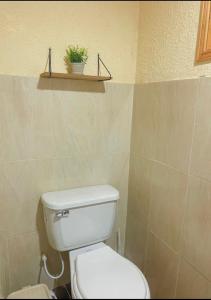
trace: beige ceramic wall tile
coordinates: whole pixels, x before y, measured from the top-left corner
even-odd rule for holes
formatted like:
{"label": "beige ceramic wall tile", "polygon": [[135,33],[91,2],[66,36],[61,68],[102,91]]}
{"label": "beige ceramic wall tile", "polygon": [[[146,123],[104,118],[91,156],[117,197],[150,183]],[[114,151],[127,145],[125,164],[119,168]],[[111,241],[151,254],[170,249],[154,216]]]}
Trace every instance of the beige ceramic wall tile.
{"label": "beige ceramic wall tile", "polygon": [[2,298],[4,298],[8,295],[9,287],[9,273],[8,256],[8,242],[6,238],[5,239],[5,234],[2,234],[0,231],[0,294]]}
{"label": "beige ceramic wall tile", "polygon": [[14,87],[14,78],[16,77],[8,75],[2,75],[1,73],[0,78],[0,91],[3,92],[9,92],[13,91]]}
{"label": "beige ceramic wall tile", "polygon": [[31,118],[31,114],[28,106],[22,98],[14,95],[13,90],[10,92],[0,92],[0,146],[0,161],[11,160],[23,159],[29,156],[29,152],[27,147],[29,134],[29,126]]}
{"label": "beige ceramic wall tile", "polygon": [[190,177],[189,189],[188,194],[188,201],[187,214],[185,220],[184,245],[184,257],[211,281],[211,255],[210,257],[211,249],[211,236],[210,232],[211,224],[211,184],[208,182],[195,177]]}
{"label": "beige ceramic wall tile", "polygon": [[137,153],[143,157],[150,159],[154,156],[154,148],[152,144],[153,142],[153,138],[154,134],[153,133],[155,129],[151,121],[153,116],[152,115],[153,107],[148,95],[147,97],[147,91],[151,89],[149,89],[148,85],[135,85],[134,94],[133,111],[133,115],[131,145],[131,153]]}
{"label": "beige ceramic wall tile", "polygon": [[56,111],[56,107],[52,100],[51,94],[44,94],[44,95],[35,92],[34,94],[28,96],[31,104],[31,119],[29,131],[28,143],[27,147],[29,151],[29,158],[53,158],[57,156],[55,139],[53,133],[52,125],[54,121],[57,117]]}
{"label": "beige ceramic wall tile", "polygon": [[[62,82],[48,80],[40,82],[35,78],[0,76],[0,162],[0,202],[2,214],[0,225],[3,236],[9,237],[11,279],[10,291],[31,283],[37,283],[38,259],[41,251],[49,255],[49,268],[54,272],[58,272],[57,256],[48,244],[43,222],[42,209],[40,202],[40,197],[44,192],[81,186],[110,183],[120,190],[120,200],[118,204],[117,222],[113,237],[113,244],[115,248],[115,231],[120,229],[122,241],[121,249],[123,253],[126,222],[128,185],[130,139],[133,93],[133,85],[111,84],[106,84],[104,93],[101,84],[90,89],[91,84],[84,89],[83,84],[76,86],[68,81]],[[65,276],[60,283],[69,280],[68,267]],[[18,276],[22,263],[24,265],[22,275]],[[29,247],[29,253],[24,262],[23,258]],[[16,211],[11,221],[11,211]],[[11,267],[14,263],[14,271]]]}
{"label": "beige ceramic wall tile", "polygon": [[[120,198],[117,204],[117,216],[116,225],[114,229],[114,233],[120,229],[121,235],[121,250],[124,254],[124,246],[125,232],[126,222],[127,208],[128,188],[129,166],[129,153],[114,153],[103,155],[99,152],[90,162],[92,170],[92,174],[90,178],[90,182],[94,185],[99,184],[110,184],[119,190],[120,194]],[[113,236],[112,239],[113,241],[109,244],[115,247],[116,240],[116,236]]]}
{"label": "beige ceramic wall tile", "polygon": [[150,222],[150,228],[159,238],[167,243],[170,247],[176,251],[179,251],[181,247],[181,233],[184,217],[184,213],[186,201],[185,201],[187,185],[187,177],[181,173],[173,169],[158,163],[153,163],[151,169],[151,187]]}
{"label": "beige ceramic wall tile", "polygon": [[211,126],[210,118],[211,102],[211,78],[204,78],[200,80],[200,86],[199,99],[197,107],[197,112],[195,133],[194,138],[192,159],[191,166],[191,170],[192,174],[200,176],[206,179],[211,180]]}
{"label": "beige ceramic wall tile", "polygon": [[13,88],[9,91],[1,92],[0,99],[1,111],[0,126],[1,146],[0,159],[4,161],[7,160],[17,160],[21,159],[49,157],[55,156],[55,147],[51,127],[51,123],[52,109],[54,108],[52,100],[51,92],[40,92],[36,87],[33,79],[31,83],[29,79],[20,77],[21,78],[14,77],[13,82]]}
{"label": "beige ceramic wall tile", "polygon": [[136,88],[134,110],[135,111],[134,122],[135,130],[134,137],[136,141],[136,146],[141,155],[146,158],[161,161],[170,165],[181,171],[186,172],[188,167],[194,121],[194,112],[198,89],[198,80],[185,80],[183,81],[177,81],[156,83],[141,85]]}
{"label": "beige ceramic wall tile", "polygon": [[86,153],[94,153],[100,150],[105,153],[110,152],[129,151],[132,113],[133,89],[133,85],[113,84],[107,84],[105,93],[74,92],[70,89],[65,91],[52,91],[48,85],[44,90],[37,89],[38,81],[34,79],[23,78],[14,77],[10,84],[12,88],[11,90],[5,89],[1,91],[0,98],[0,114],[2,114],[0,121],[0,134],[1,140],[0,159],[4,161],[9,160],[36,158],[55,158],[68,156],[74,152],[78,153],[82,156]]}
{"label": "beige ceramic wall tile", "polygon": [[[45,229],[44,221],[42,217],[37,225],[37,233],[29,233],[21,235],[10,236],[8,244],[9,267],[8,269],[9,277],[9,281],[10,285],[8,293],[29,285],[34,285],[40,282],[41,258],[41,254],[45,253],[48,259],[48,269],[51,274],[58,274],[61,269],[61,263],[57,252],[50,247],[47,237]],[[65,270],[64,274],[61,279],[54,281],[53,285],[54,287],[62,285],[70,281],[70,277],[69,262],[67,253],[62,254],[65,264]],[[39,212],[42,216],[42,208],[43,207],[39,206]],[[43,269],[42,272],[46,272]]]}
{"label": "beige ceramic wall tile", "polygon": [[130,153],[128,152],[121,152],[117,153],[107,154],[98,153],[95,157],[92,162],[93,171],[95,175],[93,175],[97,178],[102,178],[103,181],[106,177],[106,180],[115,180],[115,178],[120,179],[123,170],[128,164],[128,162],[130,157]]}
{"label": "beige ceramic wall tile", "polygon": [[[120,211],[120,215],[126,217],[127,195],[128,170],[129,154],[122,155],[118,154],[104,156],[100,155],[98,166],[96,163],[96,155],[80,157],[79,155],[67,158],[59,159],[51,159],[24,161],[9,163],[0,165],[0,201],[3,214],[0,222],[2,231],[4,229],[8,234],[32,232],[36,230],[37,226],[37,211],[41,195],[45,192],[49,191],[66,189],[83,186],[101,184],[114,184],[117,188],[121,187]],[[13,223],[8,217],[11,211],[17,211],[13,218]]]}
{"label": "beige ceramic wall tile", "polygon": [[37,234],[32,233],[30,234],[22,235],[14,237],[9,240],[9,247],[8,251],[9,255],[9,261],[10,283],[10,292],[17,290],[25,286],[30,285],[36,284],[38,282],[40,267],[40,256],[39,239]]}
{"label": "beige ceramic wall tile", "polygon": [[[92,178],[94,178],[95,182],[94,184],[110,184],[117,188],[120,192],[120,199],[117,205],[118,210],[117,211],[117,221],[115,230],[120,229],[121,233],[122,241],[122,254],[124,251],[124,242],[126,221],[127,209],[128,187],[129,165],[129,153],[115,153],[103,155],[99,153],[92,162],[92,167],[93,173]],[[112,239],[115,240],[115,238]]]}
{"label": "beige ceramic wall tile", "polygon": [[191,266],[183,260],[182,261],[179,274],[179,279],[177,289],[176,298],[179,299],[210,299],[211,295],[211,283],[200,274]]}
{"label": "beige ceramic wall tile", "polygon": [[148,280],[152,298],[163,299],[170,299],[174,298],[175,294],[176,280],[178,264],[178,256],[152,234],[150,234],[146,264],[146,276]]}
{"label": "beige ceramic wall tile", "polygon": [[144,266],[146,250],[147,231],[148,225],[149,208],[150,198],[150,179],[151,163],[149,160],[145,159],[139,155],[139,150],[137,146],[136,132],[138,131],[137,125],[139,124],[139,112],[137,109],[139,103],[136,98],[137,94],[137,88],[136,86],[135,95],[135,99],[133,109],[133,117],[131,137],[130,167],[129,180],[128,201],[127,216],[126,239],[126,247],[125,251],[126,257],[133,261],[135,263],[144,271]]}
{"label": "beige ceramic wall tile", "polygon": [[128,214],[131,214],[135,217],[133,218],[142,219],[143,224],[147,222],[149,213],[150,191],[151,181],[151,170],[152,162],[148,160],[144,159],[140,157],[135,153],[131,153],[130,168],[129,191]]}
{"label": "beige ceramic wall tile", "polygon": [[[36,231],[42,217],[39,210],[40,197],[44,192],[62,189],[66,189],[81,186],[101,184],[105,184],[110,183],[120,190],[120,199],[118,203],[118,228],[120,228],[122,237],[122,252],[124,248],[124,235],[126,218],[127,196],[128,170],[129,154],[122,155],[118,154],[105,156],[100,156],[99,165],[95,166],[95,161],[96,157],[87,157],[87,160],[78,157],[50,160],[37,160],[17,162],[5,164],[2,170],[0,183],[1,187],[1,193],[2,211],[4,211],[3,218],[1,218],[1,227],[9,234]],[[13,218],[13,223],[8,217],[15,209],[16,213]]]}
{"label": "beige ceramic wall tile", "polygon": [[130,148],[131,128],[132,118],[133,98],[134,86],[130,85],[122,84],[117,85],[113,84],[106,84],[105,99],[102,104],[103,104],[103,109],[102,114],[98,120],[98,126],[103,118],[106,118],[105,122],[108,122],[108,128],[106,132],[106,136],[108,137],[105,141],[105,146],[102,150],[110,153],[129,152]]}
{"label": "beige ceramic wall tile", "polygon": [[128,194],[128,190],[129,170],[129,157],[128,159],[122,170],[122,174],[123,175],[118,178],[117,177],[110,181],[112,185],[116,187],[120,192],[120,199],[117,203],[117,209],[116,226],[116,230],[120,231],[120,239],[121,237],[120,246],[120,250],[123,256],[125,252],[125,242],[126,228],[127,214]]}
{"label": "beige ceramic wall tile", "polygon": [[54,136],[55,136],[58,154],[63,155],[69,155],[69,153],[77,152],[83,155],[86,153],[94,153],[102,151],[104,153],[129,152],[130,142],[130,136],[132,113],[133,87],[132,85],[121,85],[107,84],[105,92],[96,94],[85,92],[81,93],[54,91],[53,95],[57,110],[55,119],[52,124],[53,124]]}
{"label": "beige ceramic wall tile", "polygon": [[146,251],[147,231],[147,225],[142,222],[143,221],[136,218],[131,214],[130,213],[127,217],[126,239],[126,245],[125,254],[128,259],[132,261],[143,271],[144,271],[144,266]]}
{"label": "beige ceramic wall tile", "polygon": [[[58,189],[61,181],[64,181],[62,165],[61,161],[53,160],[45,160],[41,161],[34,160],[30,161],[24,161],[4,164],[1,168],[0,191],[0,200],[2,212],[1,224],[1,228],[9,234],[25,233],[28,232],[35,231],[37,227],[37,213],[38,205],[41,196],[44,192]],[[12,219],[12,223],[10,216],[13,210],[15,213]]]}
{"label": "beige ceramic wall tile", "polygon": [[[52,121],[52,125],[55,142],[57,149],[57,155],[61,157],[62,156],[67,156],[76,152],[80,154],[81,156],[85,153],[89,153],[96,152],[97,142],[96,144],[97,123],[96,125],[97,116],[96,112],[97,98],[95,94],[66,91],[67,92],[59,91],[53,91],[53,100],[56,109],[54,113],[54,118]],[[97,94],[100,99],[101,95]]]}
{"label": "beige ceramic wall tile", "polygon": [[[210,298],[211,292],[210,284],[211,278],[210,267],[211,263],[210,256],[211,251],[210,224],[211,189],[210,154],[210,103],[211,79],[205,79],[155,83],[136,86],[134,102],[130,173],[129,195],[126,243],[126,253],[128,257],[142,267],[144,260],[144,271],[147,277],[153,297],[158,298],[174,298],[177,280],[178,273],[177,298]],[[147,223],[140,222],[146,214],[149,201],[150,205],[150,229],[149,238],[145,238]],[[187,176],[192,142],[193,138],[193,149],[191,165],[191,173],[205,179],[190,176],[188,188]],[[182,249],[183,260],[178,271],[179,259],[177,252]],[[151,160],[149,176],[145,163],[143,158]],[[146,261],[141,256],[147,243]],[[134,242],[134,237],[137,237],[137,243]],[[142,198],[142,202],[135,201]]]}

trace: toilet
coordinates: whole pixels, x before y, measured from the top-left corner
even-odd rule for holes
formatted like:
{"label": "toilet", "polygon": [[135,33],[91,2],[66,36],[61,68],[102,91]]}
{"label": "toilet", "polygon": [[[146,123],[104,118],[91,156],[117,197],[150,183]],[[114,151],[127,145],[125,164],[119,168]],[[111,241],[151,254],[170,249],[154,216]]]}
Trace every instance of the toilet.
{"label": "toilet", "polygon": [[46,229],[50,245],[56,250],[61,252],[65,251],[69,252],[71,278],[71,290],[73,299],[150,299],[150,292],[148,284],[140,269],[133,263],[119,254],[110,247],[105,244],[111,235],[115,220],[116,212],[116,206],[119,199],[119,191],[110,185],[98,185],[61,191],[49,192],[42,195],[42,200]]}

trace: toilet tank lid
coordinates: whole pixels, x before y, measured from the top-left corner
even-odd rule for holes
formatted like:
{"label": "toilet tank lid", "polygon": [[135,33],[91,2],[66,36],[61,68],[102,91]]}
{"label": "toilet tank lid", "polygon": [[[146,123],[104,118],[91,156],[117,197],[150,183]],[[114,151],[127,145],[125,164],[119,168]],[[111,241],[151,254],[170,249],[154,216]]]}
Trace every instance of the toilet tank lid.
{"label": "toilet tank lid", "polygon": [[91,186],[71,189],[67,190],[59,191],[44,193],[41,198],[43,205],[48,208],[54,210],[59,210],[76,208],[85,206],[101,204],[102,203],[117,201],[119,198],[119,191],[115,188],[110,185],[99,185],[95,186]]}

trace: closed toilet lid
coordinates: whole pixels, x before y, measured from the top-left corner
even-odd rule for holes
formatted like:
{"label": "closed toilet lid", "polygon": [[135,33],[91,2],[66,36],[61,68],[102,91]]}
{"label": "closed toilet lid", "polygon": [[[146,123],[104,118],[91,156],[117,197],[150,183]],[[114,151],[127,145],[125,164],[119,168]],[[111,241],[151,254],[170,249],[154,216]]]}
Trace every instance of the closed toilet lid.
{"label": "closed toilet lid", "polygon": [[148,285],[141,271],[131,262],[121,256],[109,247],[105,245],[105,247],[88,252],[78,256],[76,260],[76,284],[82,298],[91,299],[135,299],[147,299]]}

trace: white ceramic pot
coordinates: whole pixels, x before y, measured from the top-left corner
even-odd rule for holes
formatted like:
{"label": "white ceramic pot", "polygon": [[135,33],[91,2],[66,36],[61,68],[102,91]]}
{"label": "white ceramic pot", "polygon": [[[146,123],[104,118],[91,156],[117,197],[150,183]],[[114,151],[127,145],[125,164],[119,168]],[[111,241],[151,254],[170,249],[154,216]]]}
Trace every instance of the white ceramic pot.
{"label": "white ceramic pot", "polygon": [[73,74],[83,74],[83,70],[84,70],[85,63],[71,63],[71,69]]}

